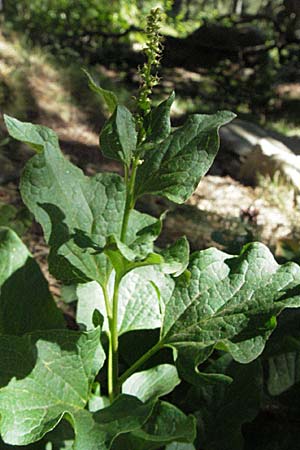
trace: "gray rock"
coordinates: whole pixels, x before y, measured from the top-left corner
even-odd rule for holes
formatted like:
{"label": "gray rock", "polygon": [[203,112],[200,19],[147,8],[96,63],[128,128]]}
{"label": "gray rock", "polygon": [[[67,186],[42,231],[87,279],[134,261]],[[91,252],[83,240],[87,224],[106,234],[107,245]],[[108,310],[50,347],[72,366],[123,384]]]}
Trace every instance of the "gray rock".
{"label": "gray rock", "polygon": [[223,149],[239,156],[245,156],[252,151],[253,147],[257,144],[260,139],[265,138],[272,138],[284,144],[294,153],[300,155],[300,136],[295,136],[289,137],[275,131],[265,129],[253,123],[243,120],[237,119],[226,126],[221,128],[220,132],[222,149]]}
{"label": "gray rock", "polygon": [[279,173],[280,177],[290,184],[296,191],[300,192],[300,157],[291,152],[283,143],[271,138],[264,138],[259,140],[250,153],[245,158],[240,167],[239,178],[244,181],[251,184],[256,182],[258,175],[267,175],[273,178],[276,172]]}
{"label": "gray rock", "polygon": [[221,129],[221,151],[219,159],[219,166],[225,170],[225,173],[243,182],[253,184],[257,182],[258,174],[274,176],[275,172],[279,172],[282,177],[294,186],[298,192],[300,188],[300,146],[300,137],[295,136],[291,137],[284,136],[277,132],[266,130],[255,124],[241,120],[235,120],[234,122]]}

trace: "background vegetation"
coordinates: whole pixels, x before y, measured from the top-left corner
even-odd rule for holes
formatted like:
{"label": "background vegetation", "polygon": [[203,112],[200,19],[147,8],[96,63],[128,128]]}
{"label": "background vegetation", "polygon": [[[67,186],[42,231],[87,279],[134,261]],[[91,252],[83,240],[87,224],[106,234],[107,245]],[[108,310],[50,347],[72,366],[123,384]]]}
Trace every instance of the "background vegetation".
{"label": "background vegetation", "polygon": [[[175,88],[177,95],[173,112],[173,125],[179,125],[187,112],[211,112],[225,108],[235,111],[240,118],[281,133],[281,137],[294,137],[299,149],[300,121],[300,0],[70,0],[2,0],[0,18],[0,110],[24,120],[45,124],[58,132],[63,151],[88,174],[107,169],[119,171],[119,166],[105,160],[98,150],[98,132],[105,120],[107,112],[102,102],[89,91],[81,66],[88,68],[103,87],[117,91],[120,99],[126,104],[130,104],[139,84],[135,68],[143,62],[142,55],[144,20],[151,7],[159,5],[165,10],[166,18],[163,28],[165,50],[160,71],[161,86],[155,93],[155,102]],[[234,430],[242,426],[245,442],[230,442],[229,436],[222,436],[223,442],[228,439],[230,448],[288,450],[300,448],[299,439],[300,404],[299,399],[299,317],[293,313],[285,316],[262,358],[249,369],[228,361],[226,369],[229,374],[237,375],[237,382],[229,388],[212,387],[210,392],[195,392],[182,385],[173,395],[173,401],[186,411],[197,414],[200,435],[205,439],[198,445],[201,450],[223,450],[215,440],[216,412],[212,410],[218,397],[218,409],[225,411],[231,394],[253,373],[253,398],[241,396],[241,402],[233,407],[236,415],[232,423]],[[170,211],[161,245],[186,232],[194,250],[214,243],[231,252],[238,252],[244,243],[254,239],[264,240],[271,246],[278,259],[300,260],[299,231],[299,193],[279,176],[261,177],[253,187],[228,177],[231,159],[226,152],[212,176],[204,180],[202,190],[188,204],[176,209],[171,203],[167,205]],[[64,296],[68,304],[64,309],[72,327],[74,313],[73,290],[59,285],[48,275],[46,262],[47,252],[39,229],[21,203],[17,188],[19,173],[30,153],[26,148],[9,140],[0,121],[0,225],[11,225],[24,239],[38,259],[51,284],[51,290],[61,303]],[[272,226],[264,235],[258,218],[263,215],[269,220],[276,214],[281,222],[288,218],[290,227],[283,239],[275,240]],[[152,197],[139,208],[158,215],[163,206]],[[142,342],[141,336],[124,336],[124,352],[131,342]],[[281,381],[274,387],[274,366],[281,368]],[[205,416],[199,405],[214,413]],[[218,425],[222,429],[221,416]]]}

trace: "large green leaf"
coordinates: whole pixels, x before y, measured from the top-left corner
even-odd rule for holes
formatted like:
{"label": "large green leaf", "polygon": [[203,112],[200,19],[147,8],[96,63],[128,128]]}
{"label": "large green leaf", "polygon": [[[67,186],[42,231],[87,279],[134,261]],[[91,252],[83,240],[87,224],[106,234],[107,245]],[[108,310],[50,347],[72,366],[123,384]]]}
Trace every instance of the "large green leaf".
{"label": "large green leaf", "polygon": [[137,134],[135,128],[135,122],[133,117],[129,110],[124,106],[118,105],[112,115],[105,124],[100,135],[100,146],[103,153],[106,157],[118,160],[124,163],[128,167],[130,167],[132,156],[136,148],[137,140]]}
{"label": "large green leaf", "polygon": [[49,263],[51,272],[58,278],[66,282],[85,282],[91,280],[97,280],[101,283],[105,283],[110,272],[110,268],[106,256],[98,250],[104,246],[106,241],[105,236],[112,234],[120,234],[125,198],[125,188],[120,177],[113,174],[100,174],[90,178],[86,177],[82,171],[68,161],[61,153],[56,135],[47,128],[37,126],[6,117],[6,123],[9,133],[17,139],[25,141],[34,145],[38,142],[43,151],[32,158],[26,165],[23,172],[20,188],[24,202],[33,213],[37,221],[42,225],[45,237],[51,248]]}
{"label": "large green leaf", "polygon": [[[158,268],[152,267],[137,268],[127,274],[121,281],[119,292],[118,319],[118,330],[120,335],[126,332],[135,330],[160,328],[162,321],[162,306],[170,296],[174,287],[174,283],[172,279],[161,272]],[[78,297],[77,318],[77,322],[84,325],[88,329],[93,328],[93,314],[96,309],[99,310],[105,319],[103,327],[107,332],[108,328],[103,291],[97,282],[92,282],[78,286],[77,291]],[[109,291],[111,297],[114,283],[114,278],[112,274],[109,285]]]}
{"label": "large green leaf", "polygon": [[297,392],[300,387],[300,330],[299,326],[300,310],[295,310],[291,309],[286,311],[280,318],[278,326],[271,339],[268,343],[262,357],[266,376],[265,380],[265,384],[268,392],[272,397],[281,395],[279,402],[283,403],[284,396],[284,403],[289,403],[289,397],[297,397]]}
{"label": "large green leaf", "polygon": [[232,113],[224,111],[213,115],[194,115],[188,118],[185,124],[174,132],[161,143],[145,152],[143,157],[144,161],[139,167],[137,172],[135,193],[136,199],[144,194],[157,194],[162,195],[177,203],[182,203],[192,194],[200,180],[205,174],[211,166],[219,148],[219,140],[218,129],[223,125],[231,121],[236,116]]}
{"label": "large green leaf", "polygon": [[152,414],[142,428],[127,435],[122,436],[113,447],[113,450],[152,450],[161,448],[167,444],[174,441],[179,441],[191,443],[195,440],[196,432],[196,427],[195,418],[192,416],[187,416],[176,407],[166,402],[159,401],[156,405]]}
{"label": "large green leaf", "polygon": [[140,428],[146,421],[150,415],[153,409],[153,403],[144,404],[135,397],[125,395],[121,395],[114,401],[112,405],[93,414],[85,410],[76,411],[73,415],[74,427],[76,436],[74,446],[74,450],[109,450],[117,437],[124,433],[128,433]]}
{"label": "large green leaf", "polygon": [[141,372],[138,372],[134,374],[126,380],[122,386],[122,392],[131,395],[133,395],[144,402],[151,400],[156,399],[173,391],[173,390],[180,382],[176,369],[173,365],[167,364],[162,364]]}
{"label": "large green leaf", "polygon": [[[96,280],[101,284],[105,284],[111,272],[111,265],[102,250],[109,235],[120,236],[125,203],[125,186],[119,175],[102,173],[90,178],[85,176],[82,171],[68,161],[61,153],[55,133],[47,128],[21,122],[6,116],[6,124],[11,135],[17,139],[28,143],[35,148],[39,149],[40,153],[32,158],[25,167],[21,181],[21,192],[24,201],[35,216],[36,220],[42,225],[46,239],[51,248],[49,260],[50,269],[54,276],[68,283],[84,282]],[[137,239],[139,230],[154,224],[157,220],[139,212],[133,211],[130,218],[126,244],[128,244]]]}
{"label": "large green leaf", "polygon": [[211,363],[205,370],[209,373],[223,373],[233,378],[233,382],[229,385],[224,383],[200,385],[197,387],[192,387],[187,395],[185,402],[189,410],[195,411],[198,423],[198,430],[199,442],[204,450],[243,450],[244,446],[244,441],[241,430],[243,424],[251,421],[255,418],[259,411],[261,401],[263,381],[262,367],[259,360],[255,361],[250,364],[246,365],[235,363],[230,355],[226,354]]}
{"label": "large green leaf", "polygon": [[64,327],[64,321],[61,313],[56,306],[52,297],[49,291],[47,283],[38,265],[34,260],[26,247],[22,242],[15,232],[7,228],[0,228],[0,334],[8,334],[21,335],[27,332],[38,330],[44,330]]}
{"label": "large green leaf", "polygon": [[273,396],[281,394],[300,382],[300,346],[298,342],[298,350],[294,349],[294,351],[291,350],[275,356],[269,358],[267,363],[268,367],[268,371],[267,384],[268,392]]}
{"label": "large green leaf", "polygon": [[73,414],[85,406],[89,396],[91,384],[104,362],[105,355],[100,343],[100,329],[95,329],[88,333],[81,333],[64,330],[37,332],[20,337],[14,336],[0,336],[1,361],[0,380],[1,388],[0,392],[1,436],[7,444],[22,445],[31,443],[40,439],[57,425],[66,413]]}
{"label": "large green leaf", "polygon": [[[187,350],[192,347],[190,365],[194,367],[205,360],[216,346],[231,353],[235,360],[244,363],[248,363],[257,357],[263,350],[266,342],[276,325],[276,316],[285,308],[300,306],[300,267],[292,262],[281,266],[277,264],[270,251],[262,244],[254,243],[246,245],[240,256],[233,256],[214,249],[210,249],[194,253],[191,258],[189,269],[191,276],[190,282],[180,276],[176,281],[176,285],[172,295],[166,303],[162,336],[162,342],[177,349],[178,353],[178,360],[186,355]],[[187,358],[185,370],[189,371]]]}

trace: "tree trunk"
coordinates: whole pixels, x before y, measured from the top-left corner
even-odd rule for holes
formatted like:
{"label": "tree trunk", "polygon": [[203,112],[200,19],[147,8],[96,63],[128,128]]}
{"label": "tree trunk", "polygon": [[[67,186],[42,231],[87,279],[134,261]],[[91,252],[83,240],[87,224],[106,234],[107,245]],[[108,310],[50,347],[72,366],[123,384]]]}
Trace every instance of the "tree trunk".
{"label": "tree trunk", "polygon": [[240,16],[242,14],[243,10],[243,0],[233,0],[232,9],[232,13],[237,15]]}

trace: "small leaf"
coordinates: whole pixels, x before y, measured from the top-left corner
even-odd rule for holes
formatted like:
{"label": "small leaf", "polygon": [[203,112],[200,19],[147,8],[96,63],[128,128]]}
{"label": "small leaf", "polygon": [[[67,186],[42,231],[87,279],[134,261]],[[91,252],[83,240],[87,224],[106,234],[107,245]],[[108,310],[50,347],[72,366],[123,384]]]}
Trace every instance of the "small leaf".
{"label": "small leaf", "polygon": [[62,314],[56,306],[52,297],[49,291],[47,283],[38,265],[34,260],[26,247],[14,231],[7,228],[0,228],[0,334],[10,334],[21,335],[27,332],[38,330],[44,330],[58,328],[64,328],[65,325]]}
{"label": "small leaf", "polygon": [[88,84],[91,90],[98,94],[99,95],[103,98],[107,106],[110,113],[113,113],[118,104],[118,100],[115,94],[111,91],[107,90],[103,88],[97,84],[96,83],[86,69],[82,69],[88,79]]}
{"label": "small leaf", "polygon": [[116,272],[119,279],[123,278],[126,274],[135,269],[139,267],[149,266],[154,265],[160,265],[163,263],[163,259],[160,255],[155,253],[151,253],[142,260],[135,260],[135,252],[129,248],[119,240],[112,237],[112,238],[105,249],[105,253],[109,258]]}
{"label": "small leaf", "polygon": [[170,110],[175,98],[175,92],[173,91],[169,97],[165,101],[161,102],[158,106],[152,109],[150,113],[145,119],[146,140],[154,143],[158,143],[167,138],[171,131]]}
{"label": "small leaf", "polygon": [[219,148],[219,136],[218,132],[219,128],[232,120],[236,116],[232,113],[225,111],[210,116],[208,115],[194,115],[189,118],[184,125],[175,131],[161,143],[145,152],[143,164],[138,167],[136,179],[135,196],[137,198],[145,194],[152,194],[164,196],[177,203],[183,203],[193,192],[201,179],[211,166]]}
{"label": "small leaf", "polygon": [[176,369],[173,365],[167,364],[163,364],[144,371],[140,372],[134,374],[125,381],[122,386],[122,392],[126,394],[133,395],[144,402],[157,399],[162,396],[166,395],[174,390],[174,389],[180,382]]}
{"label": "small leaf", "polygon": [[[163,215],[159,220],[142,214],[138,214],[132,210],[131,218],[129,221],[129,228],[132,224],[132,229],[134,233],[131,231],[129,237],[127,233],[127,242],[130,240],[128,244],[123,243],[116,235],[108,236],[106,245],[103,251],[109,258],[115,270],[118,277],[121,278],[127,274],[130,271],[138,267],[161,264],[163,262],[163,258],[158,254],[154,252],[153,243],[161,232]],[[134,223],[133,219],[136,219]]]}
{"label": "small leaf", "polygon": [[183,237],[179,239],[172,245],[163,250],[160,254],[164,259],[164,263],[162,265],[162,270],[166,273],[172,274],[176,277],[180,276],[186,269],[189,263],[189,245],[188,241],[186,237]]}
{"label": "small leaf", "polygon": [[100,343],[100,332],[99,328],[87,333],[74,332],[67,330],[61,330],[37,332],[20,337],[12,336],[0,336],[1,359],[0,384],[2,388],[0,392],[1,436],[6,443],[14,445],[25,445],[36,441],[40,439],[57,425],[66,413],[71,413],[85,407],[89,396],[91,383],[105,361],[105,355]]}
{"label": "small leaf", "polygon": [[100,146],[102,151],[105,156],[123,162],[128,167],[130,167],[133,152],[135,151],[137,142],[137,134],[135,128],[135,122],[133,117],[129,110],[124,106],[118,105],[112,115],[105,124],[100,135]]}

